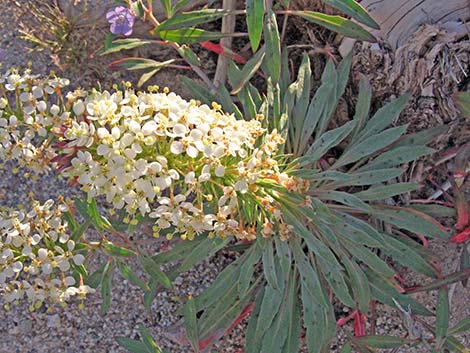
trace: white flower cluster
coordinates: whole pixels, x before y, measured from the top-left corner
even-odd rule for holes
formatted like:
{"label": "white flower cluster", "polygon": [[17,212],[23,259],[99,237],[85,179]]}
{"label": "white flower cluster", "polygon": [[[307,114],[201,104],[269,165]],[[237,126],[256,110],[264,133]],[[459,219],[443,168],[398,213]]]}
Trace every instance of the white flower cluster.
{"label": "white flower cluster", "polygon": [[0,211],[0,295],[8,302],[17,302],[26,297],[32,303],[40,306],[42,302],[46,300],[62,302],[73,296],[84,298],[86,294],[95,291],[72,276],[74,272],[72,266],[82,266],[86,257],[76,251],[74,242],[69,235],[67,225],[61,214],[69,208],[63,204],[55,206],[53,200],[49,200],[42,205],[35,201],[30,211]]}
{"label": "white flower cluster", "polygon": [[[131,90],[112,92],[95,92],[84,99],[77,97],[72,103],[75,115],[82,118],[72,121],[64,131],[65,153],[73,156],[70,166],[63,173],[79,183],[90,199],[103,194],[116,209],[124,208],[132,217],[138,213],[155,218],[154,232],[157,236],[162,230],[174,229],[173,233],[190,238],[203,232],[213,232],[219,236],[235,235],[242,238],[253,238],[257,231],[247,230],[244,223],[240,218],[240,195],[246,195],[270,206],[261,210],[266,216],[264,223],[283,222],[275,201],[261,185],[272,183],[285,188],[300,185],[295,179],[280,171],[275,155],[283,139],[276,131],[268,134],[262,126],[260,119],[238,121],[233,115],[223,114],[216,103],[212,107],[185,100],[173,93],[136,93]],[[271,227],[265,227],[266,234]]]}
{"label": "white flower cluster", "polygon": [[44,172],[50,169],[50,161],[56,156],[54,150],[51,146],[49,133],[53,126],[59,126],[61,121],[67,118],[69,113],[61,113],[60,103],[58,97],[62,88],[69,84],[68,80],[56,78],[50,79],[41,79],[37,76],[33,75],[27,69],[21,76],[16,70],[12,69],[0,76],[0,94],[4,97],[0,98],[0,160],[6,161],[13,160],[21,166],[39,173]]}

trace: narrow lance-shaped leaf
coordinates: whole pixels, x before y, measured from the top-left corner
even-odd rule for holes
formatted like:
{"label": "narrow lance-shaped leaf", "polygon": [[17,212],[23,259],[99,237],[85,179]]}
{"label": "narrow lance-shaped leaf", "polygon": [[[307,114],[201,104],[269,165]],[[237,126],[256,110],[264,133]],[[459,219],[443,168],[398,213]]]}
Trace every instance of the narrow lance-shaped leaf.
{"label": "narrow lance-shaped leaf", "polygon": [[382,131],[395,122],[398,117],[408,102],[411,96],[410,94],[405,94],[387,104],[378,110],[374,115],[367,123],[363,130],[359,132],[359,133],[355,141],[361,141],[365,138],[373,135],[378,133]]}
{"label": "narrow lance-shaped leaf", "polygon": [[420,146],[413,145],[409,146],[405,146],[394,148],[379,155],[376,158],[359,169],[359,171],[362,171],[378,169],[393,167],[406,163],[413,161],[423,156],[431,154],[434,150],[430,148],[425,146]]}
{"label": "narrow lance-shaped leaf", "polygon": [[166,20],[161,22],[159,26],[155,28],[155,32],[158,33],[163,31],[179,29],[190,27],[192,27],[217,20],[225,16],[232,14],[233,12],[221,9],[204,9],[195,11],[179,13]]}
{"label": "narrow lance-shaped leaf", "polygon": [[262,259],[263,259],[263,271],[267,281],[271,287],[275,289],[279,289],[278,279],[276,273],[274,261],[274,257],[272,241],[268,241],[267,245],[264,251]]}
{"label": "narrow lance-shaped leaf", "polygon": [[311,11],[288,11],[288,13],[302,17],[309,21],[324,27],[345,36],[371,42],[375,42],[376,38],[369,32],[358,24],[339,16],[335,16],[327,15],[322,13]]}
{"label": "narrow lance-shaped leaf", "polygon": [[363,313],[367,313],[369,308],[369,304],[371,297],[370,289],[366,275],[364,273],[358,264],[354,261],[350,260],[346,254],[343,254],[343,262],[347,271],[351,284],[353,290],[354,296],[358,304],[358,309]]}
{"label": "narrow lance-shaped leaf", "polygon": [[439,290],[437,310],[436,321],[436,342],[438,347],[442,347],[443,344],[446,337],[449,325],[450,312],[449,303],[448,291],[445,287]]}
{"label": "narrow lance-shaped leaf", "polygon": [[356,123],[355,121],[351,121],[338,128],[332,130],[325,133],[320,137],[315,140],[315,141],[310,147],[304,156],[300,158],[301,165],[304,165],[318,161],[322,157],[332,148],[338,145],[342,141],[350,134],[354,127]]}
{"label": "narrow lance-shaped leaf", "polygon": [[163,62],[159,62],[151,59],[136,58],[132,57],[128,57],[114,61],[108,65],[115,66],[124,69],[130,70],[151,69],[159,69],[169,65],[175,61],[174,59],[168,60]]}
{"label": "narrow lance-shaped leaf", "polygon": [[316,92],[309,106],[303,125],[294,128],[301,130],[300,140],[296,141],[295,140],[294,151],[296,155],[301,155],[306,148],[309,140],[314,132],[317,126],[320,121],[329,120],[332,111],[331,106],[336,104],[337,74],[333,61],[329,60],[323,72],[321,80],[323,82]]}
{"label": "narrow lance-shaped leaf", "polygon": [[377,23],[360,4],[354,0],[324,0],[322,1],[334,7],[358,21],[372,28],[379,30],[380,26]]}
{"label": "narrow lance-shaped leaf", "polygon": [[148,353],[148,352],[144,343],[140,341],[131,339],[126,337],[117,337],[116,340],[119,344],[120,345],[129,351],[133,353]]}
{"label": "narrow lance-shaped leaf", "polygon": [[136,48],[147,44],[151,44],[153,42],[150,40],[144,40],[136,38],[129,38],[125,39],[118,39],[113,41],[107,46],[105,50],[102,51],[98,54],[101,56],[116,52],[123,50],[128,50]]}
{"label": "narrow lance-shaped leaf", "polygon": [[346,150],[333,166],[335,168],[358,161],[362,158],[369,156],[391,144],[397,140],[407,129],[407,125],[397,127],[388,129],[378,134],[370,136],[359,143]]}
{"label": "narrow lance-shaped leaf", "polygon": [[394,225],[399,228],[405,229],[416,234],[421,234],[425,236],[443,239],[447,239],[448,237],[447,233],[434,223],[430,221],[423,216],[418,215],[418,212],[414,210],[403,208],[402,209],[396,208],[385,208],[381,209],[376,209],[373,214],[377,218],[383,221]]}
{"label": "narrow lance-shaped leaf", "polygon": [[134,252],[125,248],[117,246],[110,242],[106,243],[104,243],[103,246],[107,251],[110,255],[118,257],[130,257],[135,256]]}
{"label": "narrow lance-shaped leaf", "polygon": [[111,296],[112,274],[112,270],[113,266],[109,266],[103,273],[103,276],[101,280],[101,294],[102,298],[101,311],[104,315],[109,310],[111,303]]}
{"label": "narrow lance-shaped leaf", "polygon": [[355,141],[355,139],[359,132],[362,130],[368,119],[371,102],[372,94],[372,89],[369,80],[364,76],[362,76],[359,85],[359,91],[358,100],[355,109],[355,114],[353,120],[357,121],[354,131],[352,135],[351,141]]}
{"label": "narrow lance-shaped leaf", "polygon": [[281,58],[280,37],[277,24],[276,16],[274,12],[270,11],[265,19],[264,35],[266,48],[266,52],[265,61],[267,69],[268,76],[271,77],[273,84],[277,84],[279,80],[280,76],[281,68]]}
{"label": "narrow lance-shaped leaf", "polygon": [[355,337],[352,339],[355,344],[362,346],[377,348],[395,348],[400,347],[408,343],[408,340],[400,337],[388,336],[364,336],[360,337]]}
{"label": "narrow lance-shaped leaf", "polygon": [[170,0],[160,0],[161,3],[163,7],[167,17],[171,17],[172,15],[172,1]]}
{"label": "narrow lance-shaped leaf", "polygon": [[246,0],[246,19],[248,30],[251,47],[253,52],[257,51],[261,38],[263,27],[263,21],[265,10],[265,0]]}
{"label": "narrow lance-shaped leaf", "polygon": [[122,277],[128,281],[132,284],[137,286],[143,289],[144,290],[150,290],[150,289],[146,283],[128,266],[122,262],[121,261],[117,261],[116,263],[118,268],[121,273]]}
{"label": "narrow lance-shaped leaf", "polygon": [[459,323],[450,329],[448,333],[450,335],[455,335],[460,333],[465,332],[470,330],[470,317],[467,317],[459,322]]}
{"label": "narrow lance-shaped leaf", "polygon": [[199,338],[197,322],[195,301],[192,296],[189,296],[185,305],[184,316],[187,336],[195,352],[198,352],[199,342]]}
{"label": "narrow lance-shaped leaf", "polygon": [[143,342],[146,348],[148,353],[162,353],[160,348],[155,341],[154,341],[149,332],[143,325],[139,326],[139,332],[142,338],[142,342]]}
{"label": "narrow lance-shaped leaf", "polygon": [[184,29],[164,30],[160,31],[157,33],[160,38],[172,42],[176,42],[180,44],[200,43],[200,42],[217,40],[221,38],[228,37],[233,37],[244,36],[244,34],[230,33],[225,33],[213,32],[200,29],[196,28],[182,28]]}
{"label": "narrow lance-shaped leaf", "polygon": [[236,78],[232,85],[232,90],[230,93],[233,95],[238,94],[245,85],[254,75],[261,65],[265,55],[265,51],[263,47],[248,61],[239,73]]}
{"label": "narrow lance-shaped leaf", "polygon": [[169,288],[171,287],[171,282],[170,280],[160,268],[160,265],[153,261],[152,258],[144,254],[142,254],[138,257],[140,262],[145,270],[151,277],[164,286],[164,287]]}
{"label": "narrow lance-shaped leaf", "polygon": [[370,188],[364,191],[356,193],[354,195],[364,201],[370,201],[383,200],[394,196],[399,195],[416,190],[419,186],[419,184],[413,183],[398,183]]}
{"label": "narrow lance-shaped leaf", "polygon": [[299,68],[298,76],[296,82],[296,91],[295,100],[296,102],[294,107],[295,111],[294,116],[294,122],[296,129],[296,140],[300,139],[300,134],[302,131],[302,127],[303,127],[309,105],[310,100],[311,82],[311,75],[310,60],[308,55],[304,53],[301,64]]}

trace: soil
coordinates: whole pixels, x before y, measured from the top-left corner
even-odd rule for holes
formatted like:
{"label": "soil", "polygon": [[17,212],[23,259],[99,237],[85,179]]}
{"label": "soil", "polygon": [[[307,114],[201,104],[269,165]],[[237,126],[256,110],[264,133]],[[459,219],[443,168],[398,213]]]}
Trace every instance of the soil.
{"label": "soil", "polygon": [[[430,179],[443,186],[448,180],[455,165],[453,159],[433,167],[442,157],[457,150],[469,141],[470,121],[460,115],[449,98],[458,90],[466,90],[467,76],[470,71],[469,49],[470,45],[468,37],[450,38],[439,32],[439,28],[426,27],[416,34],[401,51],[394,52],[383,43],[373,44],[356,44],[352,78],[365,75],[371,80],[374,94],[374,109],[408,90],[413,92],[412,101],[397,123],[409,123],[412,131],[448,124],[451,128],[435,142],[436,155],[420,162],[420,179],[427,186],[416,197],[426,199],[440,190]],[[114,341],[115,336],[136,337],[138,323],[149,327],[157,341],[177,352],[188,351],[171,342],[179,339],[172,336],[171,328],[178,334],[178,317],[175,312],[181,296],[201,291],[230,259],[230,255],[222,253],[180,279],[181,285],[176,287],[175,292],[161,293],[151,315],[132,299],[142,295],[124,283],[116,283],[117,302],[106,318],[97,314],[100,302],[99,297],[94,297],[82,313],[72,307],[66,311],[58,309],[32,315],[25,314],[26,308],[20,307],[6,312],[0,308],[0,315],[5,319],[0,321],[1,340],[0,352],[124,352]],[[47,74],[52,70],[70,79],[76,86],[93,87],[100,81],[103,88],[109,88],[112,83],[123,80],[138,81],[140,73],[112,70],[106,65],[122,56],[118,55],[100,57],[95,55],[104,39],[107,28],[105,24],[96,23],[92,33],[87,26],[77,26],[69,44],[87,42],[91,45],[79,47],[84,51],[75,56],[76,61],[66,62],[55,53],[45,50],[40,52],[27,50],[28,44],[20,38],[21,23],[34,28],[31,18],[24,13],[26,0],[16,7],[13,0],[0,0],[0,7],[10,9],[0,12],[0,44],[3,68],[31,66],[34,73]],[[338,37],[324,30],[314,31],[303,22],[291,21],[286,29],[286,39],[294,65],[298,65],[302,52],[307,50],[312,57],[312,69],[316,87],[327,58],[332,55],[338,58]],[[430,250],[439,256],[443,275],[458,271],[463,246],[443,241],[430,241]],[[403,335],[406,331],[403,319],[398,311],[378,304],[376,334]],[[459,283],[451,286],[451,326],[470,315],[470,289]],[[163,69],[146,84],[166,86],[186,98],[191,98],[179,77],[188,74],[198,82],[197,75],[175,69]],[[4,205],[21,195],[18,184],[28,191],[27,182],[11,176],[7,166],[0,174],[3,178],[0,204]],[[243,330],[247,322],[243,322],[215,346],[218,352],[240,352],[243,345]],[[152,46],[127,52],[128,56],[141,56],[161,61],[175,57],[166,47]],[[357,92],[357,81],[353,79],[336,117],[338,121],[349,119]],[[217,56],[204,50],[197,50],[204,64],[204,70],[211,78],[215,71]],[[436,292],[416,294],[420,302],[435,312]],[[338,351],[352,327],[346,326],[339,331],[338,338],[332,347],[332,352]],[[423,279],[403,269],[401,274],[408,286],[423,283]],[[432,49],[444,44],[451,62],[445,71],[441,70],[444,57]],[[315,0],[298,0],[293,4],[301,8],[317,9],[320,3]],[[60,191],[69,192],[66,186],[45,179],[46,191],[56,188]],[[470,348],[470,334],[461,335],[461,342]],[[429,352],[426,348],[419,350],[407,348],[398,352]],[[347,309],[337,306],[337,313],[347,317]],[[456,220],[452,218],[444,220],[447,226],[454,227]],[[320,10],[335,13],[331,8],[322,6]],[[470,179],[461,189],[470,189]],[[445,191],[439,200],[448,201]],[[431,29],[439,34],[430,37]],[[142,33],[147,33],[148,28],[142,27]]]}

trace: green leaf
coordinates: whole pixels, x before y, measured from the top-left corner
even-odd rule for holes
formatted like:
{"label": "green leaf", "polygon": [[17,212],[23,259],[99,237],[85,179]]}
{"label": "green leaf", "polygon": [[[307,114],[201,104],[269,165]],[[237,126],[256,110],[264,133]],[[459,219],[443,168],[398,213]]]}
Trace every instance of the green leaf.
{"label": "green leaf", "polygon": [[311,82],[311,77],[312,75],[310,65],[310,60],[308,54],[304,53],[301,64],[299,68],[297,80],[295,82],[293,88],[295,88],[295,98],[294,113],[288,115],[294,117],[294,126],[296,127],[295,134],[295,142],[300,138],[300,134],[302,131],[302,127],[304,124],[309,105],[310,100]]}
{"label": "green leaf", "polygon": [[294,146],[296,155],[301,155],[306,148],[310,139],[320,121],[322,126],[323,125],[327,124],[330,120],[337,103],[337,99],[336,95],[338,76],[333,63],[332,60],[329,60],[322,74],[321,82],[322,82],[321,86],[319,87],[310,103],[305,119],[302,126],[296,126],[295,128],[301,131],[300,139],[294,141],[298,146]]}
{"label": "green leaf", "polygon": [[405,135],[393,145],[394,147],[412,145],[425,145],[429,143],[434,141],[437,137],[443,134],[449,130],[449,126],[443,125],[424,130],[414,133]]}
{"label": "green leaf", "polygon": [[449,330],[448,335],[454,335],[462,333],[470,330],[470,317],[468,317],[462,320],[456,325]]}
{"label": "green leaf", "polygon": [[448,236],[446,232],[427,219],[417,214],[417,211],[404,208],[390,208],[375,209],[373,215],[377,218],[387,223],[394,225],[399,228],[408,230],[416,234],[420,234],[429,237],[444,239],[448,239]]}
{"label": "green leaf", "polygon": [[423,156],[428,155],[434,152],[434,150],[430,148],[425,146],[420,146],[413,145],[409,146],[406,146],[394,148],[381,154],[373,160],[367,164],[357,170],[363,171],[393,167],[415,160]]}
{"label": "green leaf", "polygon": [[144,326],[140,325],[139,328],[139,332],[142,337],[142,341],[146,348],[148,353],[162,353],[160,348],[155,341],[154,341],[149,332]]}
{"label": "green leaf", "polygon": [[408,93],[403,95],[389,103],[384,106],[385,107],[380,108],[368,122],[362,131],[359,133],[354,142],[358,140],[361,141],[366,138],[381,132],[395,122],[402,111],[407,104],[411,96],[412,95]]}
{"label": "green leaf", "polygon": [[206,41],[212,41],[217,40],[221,38],[228,37],[235,37],[241,35],[234,33],[225,33],[213,32],[195,28],[182,28],[184,29],[164,30],[157,32],[158,35],[161,39],[182,44],[198,43]]}
{"label": "green leaf", "polygon": [[269,334],[265,335],[262,341],[262,352],[281,353],[289,332],[289,319],[291,316],[291,310],[292,310],[297,298],[297,283],[294,278],[290,278],[289,282],[284,291],[283,298],[279,311],[268,330]]}
{"label": "green leaf", "polygon": [[382,278],[370,270],[366,270],[365,272],[369,280],[369,284],[371,289],[371,293],[374,298],[383,303],[396,308],[396,305],[393,299],[394,299],[399,303],[401,307],[406,308],[410,308],[412,313],[414,314],[426,316],[431,316],[432,314],[428,309],[418,302],[412,298],[406,295],[400,293],[391,285],[389,280]]}
{"label": "green leaf", "polygon": [[207,238],[201,236],[194,239],[190,241],[177,240],[174,244],[171,244],[171,249],[163,252],[161,252],[156,255],[152,256],[152,259],[157,263],[162,264],[162,265],[172,261],[178,261],[188,256],[195,247],[203,241],[207,241]]}
{"label": "green leaf", "polygon": [[238,293],[239,297],[245,296],[250,286],[251,281],[253,277],[255,266],[261,258],[262,254],[262,250],[260,246],[256,246],[256,248],[252,251],[247,259],[243,263],[240,268],[240,273],[238,281]]}
{"label": "green leaf", "polygon": [[345,151],[333,166],[335,168],[358,161],[362,158],[369,156],[388,146],[397,140],[402,135],[406,132],[408,125],[404,125],[397,127],[388,129],[382,132],[366,138],[357,144],[347,148]]}
{"label": "green leaf", "polygon": [[353,242],[354,241],[342,240],[347,247],[347,251],[360,261],[367,265],[370,269],[383,276],[390,277],[394,275],[395,273],[388,265],[373,252],[369,249],[365,247]]}
{"label": "green leaf", "polygon": [[264,292],[264,296],[262,301],[259,315],[255,332],[255,337],[261,338],[268,330],[274,318],[279,311],[282,301],[283,297],[282,292],[273,288],[269,285],[267,285]]}
{"label": "green leaf", "polygon": [[262,27],[265,10],[265,0],[246,0],[246,21],[248,29],[250,44],[251,42],[252,51],[256,52],[257,49],[261,40],[263,25]]}
{"label": "green leaf", "polygon": [[363,186],[372,185],[377,183],[389,181],[403,174],[403,169],[395,168],[391,168],[387,169],[383,169],[363,172],[358,172],[352,173],[348,175],[350,179],[340,180],[334,183],[335,187],[344,186]]}
{"label": "green leaf", "polygon": [[104,243],[103,246],[107,251],[110,255],[118,257],[130,257],[135,256],[134,252],[125,248],[120,247],[108,242],[109,243]]}
{"label": "green leaf", "polygon": [[182,58],[184,58],[186,62],[197,66],[201,64],[201,62],[199,58],[189,46],[185,45],[181,45],[178,49],[178,52]]}
{"label": "green leaf", "polygon": [[103,276],[104,271],[109,267],[109,262],[106,262],[100,266],[96,271],[85,279],[85,284],[95,289],[101,284]]}
{"label": "green leaf", "polygon": [[353,343],[363,346],[378,348],[397,348],[402,346],[408,343],[408,340],[400,337],[388,336],[374,336],[370,336],[354,337],[352,339]]}
{"label": "green leaf", "polygon": [[445,342],[445,347],[449,349],[451,352],[466,353],[466,351],[468,351],[465,346],[464,346],[454,337],[448,337],[446,341]]}
{"label": "green leaf", "polygon": [[203,103],[210,105],[213,102],[217,100],[214,94],[203,85],[199,84],[195,81],[185,76],[181,77],[184,86],[190,93],[192,98],[199,100]]}
{"label": "green leaf", "polygon": [[155,69],[141,75],[137,84],[138,87],[140,87],[142,86],[157,73],[161,70],[159,69]]}
{"label": "green leaf", "polygon": [[114,61],[109,66],[116,66],[122,69],[132,70],[149,69],[160,69],[176,61],[173,59],[162,62],[160,62],[150,59],[129,57],[118,60]]}
{"label": "green leaf", "polygon": [[368,214],[372,212],[371,207],[366,203],[352,194],[345,192],[333,190],[312,190],[312,196],[316,196],[322,200],[328,201],[332,201],[340,203],[361,211]]}
{"label": "green leaf", "polygon": [[116,52],[118,52],[122,50],[128,50],[136,48],[145,45],[150,44],[153,42],[150,40],[144,40],[137,38],[128,38],[124,39],[118,39],[111,42],[109,46],[106,47],[104,51],[99,52],[100,57],[101,56]]}
{"label": "green leaf", "polygon": [[[468,247],[469,246],[464,246],[461,253],[460,260],[459,269],[460,271],[470,269],[470,251]],[[461,282],[464,287],[467,287],[468,283],[468,279],[469,278],[465,279]]]}
{"label": "green leaf", "polygon": [[355,128],[354,132],[352,135],[351,141],[355,141],[358,134],[364,127],[367,121],[369,114],[371,102],[372,94],[372,89],[369,81],[366,76],[362,76],[359,85],[359,91],[358,100],[356,105],[355,114],[353,120],[357,122]]}
{"label": "green leaf", "polygon": [[262,260],[263,258],[263,271],[267,281],[270,286],[274,289],[279,290],[280,288],[277,277],[276,270],[274,262],[274,257],[273,246],[272,241],[268,240],[267,245],[263,253]]}
{"label": "green leaf", "polygon": [[470,117],[470,92],[458,92],[454,94],[454,100],[458,108],[462,114],[462,115],[466,117]]}
{"label": "green leaf", "polygon": [[390,237],[384,237],[386,243],[383,251],[390,256],[395,260],[401,264],[410,268],[416,271],[424,274],[430,277],[436,277],[435,268],[433,267],[427,262],[414,250],[406,244],[399,241],[394,238],[389,236]]}
{"label": "green leaf", "polygon": [[150,257],[144,254],[142,254],[138,256],[140,262],[145,271],[155,280],[161,284],[166,288],[171,288],[171,282],[170,280],[164,272],[160,270],[160,265],[157,263]]}
{"label": "green leaf", "polygon": [[356,20],[368,26],[377,30],[380,30],[380,26],[377,23],[360,4],[353,0],[324,0],[322,1],[333,7],[350,16]]}
{"label": "green leaf", "polygon": [[176,3],[173,7],[172,12],[175,13],[179,12],[179,11],[187,5],[187,3],[191,1],[192,0],[180,0],[176,2]]}
{"label": "green leaf", "polygon": [[313,163],[319,160],[327,152],[332,148],[335,147],[345,139],[351,132],[353,130],[356,123],[355,121],[351,121],[338,128],[329,131],[325,133],[320,137],[315,140],[303,157],[299,159],[301,165],[305,165],[308,163]]}
{"label": "green leaf", "polygon": [[212,334],[218,330],[226,331],[230,325],[240,314],[247,305],[251,299],[252,294],[254,290],[258,285],[257,283],[252,286],[246,296],[240,299],[236,299],[236,283],[233,283],[233,285],[224,297],[219,299],[216,305],[209,309],[211,314],[207,315],[207,311],[205,311],[200,320],[200,334],[201,340],[205,340],[212,336]]}
{"label": "green leaf", "polygon": [[289,11],[289,14],[297,15],[309,21],[345,36],[365,41],[376,42],[376,38],[372,34],[356,23],[339,16],[335,16],[327,15],[322,13],[311,11]]}
{"label": "green leaf", "polygon": [[416,190],[420,185],[416,183],[395,183],[397,184],[392,184],[375,187],[370,188],[366,190],[353,194],[355,196],[364,201],[372,201],[383,200],[394,196],[399,195]]}
{"label": "green leaf", "polygon": [[325,320],[326,320],[323,309],[315,300],[311,293],[302,284],[301,289],[301,294],[303,309],[303,322],[306,329],[306,342],[310,353],[311,352],[321,352],[325,339]]}
{"label": "green leaf", "polygon": [[354,261],[350,260],[347,254],[342,254],[342,261],[345,267],[349,277],[354,296],[358,304],[358,309],[363,313],[367,313],[369,309],[369,304],[371,297],[370,287],[368,283],[368,279],[358,264]]}
{"label": "green leaf", "polygon": [[192,296],[189,296],[187,301],[185,305],[184,315],[186,331],[187,336],[195,352],[199,352],[199,338],[197,322],[195,301]]}
{"label": "green leaf", "polygon": [[149,286],[141,279],[138,276],[131,268],[122,262],[121,261],[117,261],[116,263],[118,268],[121,273],[122,277],[128,281],[132,284],[139,287],[144,290],[150,290]]}
{"label": "green leaf", "polygon": [[287,307],[288,316],[285,320],[285,324],[288,325],[287,330],[287,337],[283,348],[282,353],[298,352],[300,343],[301,319],[301,308],[299,302],[297,293],[298,289],[296,285],[295,276],[294,272],[290,283],[290,287],[293,292],[289,292]]}
{"label": "green leaf", "polygon": [[92,222],[90,218],[87,218],[83,224],[82,224],[71,233],[70,239],[77,243],[79,242],[79,240],[87,229],[88,229]]}
{"label": "green leaf", "polygon": [[180,13],[175,15],[168,19],[160,23],[160,25],[155,28],[155,32],[158,34],[164,31],[182,29],[186,29],[189,27],[193,27],[202,24],[211,22],[219,19],[226,16],[233,14],[233,11],[229,11],[221,9],[205,9],[201,10]]}
{"label": "green leaf", "polygon": [[172,1],[170,0],[160,0],[161,3],[163,7],[167,17],[171,17],[172,15]]}
{"label": "green leaf", "polygon": [[197,311],[203,310],[214,303],[222,297],[232,286],[234,282],[235,284],[240,276],[240,270],[241,266],[247,258],[249,254],[247,250],[241,257],[240,257],[234,262],[229,265],[221,272],[210,286],[199,295],[196,299],[196,305]]}
{"label": "green leaf", "polygon": [[439,292],[437,309],[436,318],[436,343],[439,348],[442,347],[448,331],[449,325],[450,314],[449,310],[449,301],[448,292],[446,288],[441,288]]}
{"label": "green leaf", "polygon": [[192,250],[185,258],[176,271],[180,272],[184,272],[188,270],[198,263],[217,252],[227,244],[231,239],[214,238],[212,239],[208,238],[192,249]]}
{"label": "green leaf", "polygon": [[346,343],[343,347],[341,351],[339,352],[342,353],[352,353],[352,348],[350,344],[348,343]]}
{"label": "green leaf", "polygon": [[467,270],[455,272],[449,275],[448,275],[443,279],[437,280],[428,284],[420,286],[415,289],[409,290],[408,293],[413,293],[427,291],[437,289],[439,289],[444,286],[453,283],[460,281],[469,277],[470,277],[470,269],[467,269]]}
{"label": "green leaf", "polygon": [[272,79],[273,84],[277,84],[279,80],[281,71],[281,58],[280,37],[275,13],[271,9],[265,19],[264,33],[264,37],[266,48],[265,62],[267,67],[267,72],[268,76]]}
{"label": "green leaf", "polygon": [[238,94],[245,85],[253,76],[257,71],[261,65],[265,54],[264,46],[247,62],[239,74],[237,74],[237,79],[232,85],[232,90],[230,93],[233,95]]}
{"label": "green leaf", "polygon": [[136,353],[149,353],[146,348],[145,344],[143,342],[135,340],[125,337],[117,337],[116,340],[119,344],[120,345],[131,352]]}
{"label": "green leaf", "polygon": [[253,310],[250,316],[246,330],[245,345],[245,353],[258,353],[261,347],[260,347],[262,342],[260,338],[255,335],[256,328],[259,318],[260,311],[262,302],[263,302],[264,296],[265,287],[264,286],[256,293],[256,297],[254,303]]}
{"label": "green leaf", "polygon": [[103,275],[101,279],[101,294],[102,298],[101,311],[104,315],[109,310],[111,303],[111,296],[112,274],[112,266],[110,266],[104,269]]}

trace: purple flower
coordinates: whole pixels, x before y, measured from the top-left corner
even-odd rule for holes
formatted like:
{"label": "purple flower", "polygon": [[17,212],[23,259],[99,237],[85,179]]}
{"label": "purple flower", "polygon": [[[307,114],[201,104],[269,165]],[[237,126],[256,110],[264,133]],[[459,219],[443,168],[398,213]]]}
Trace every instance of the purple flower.
{"label": "purple flower", "polygon": [[111,10],[106,14],[106,18],[111,25],[109,30],[114,34],[122,34],[128,37],[132,32],[132,28],[134,24],[135,20],[135,13],[131,10],[122,6],[118,6]]}

